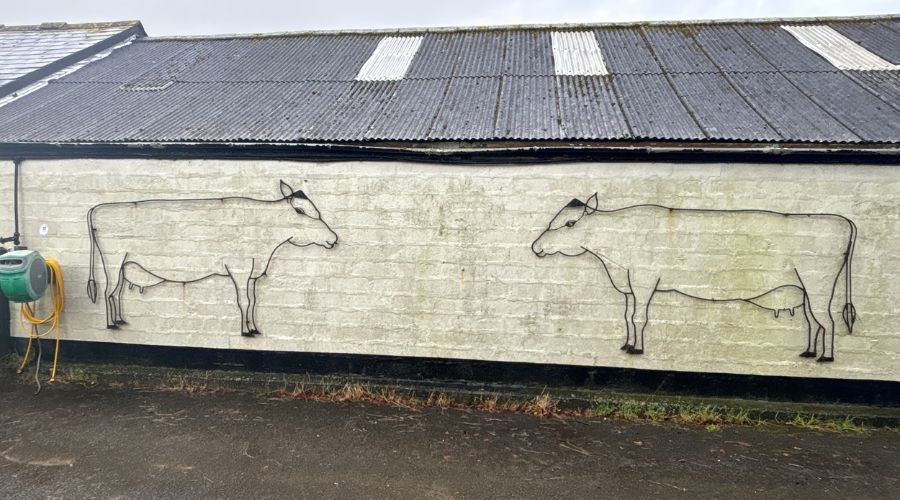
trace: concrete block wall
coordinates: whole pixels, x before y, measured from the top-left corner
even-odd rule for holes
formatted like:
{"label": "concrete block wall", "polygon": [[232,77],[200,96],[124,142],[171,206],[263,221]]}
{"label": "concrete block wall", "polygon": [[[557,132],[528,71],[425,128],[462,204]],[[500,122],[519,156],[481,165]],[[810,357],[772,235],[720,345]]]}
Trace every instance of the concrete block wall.
{"label": "concrete block wall", "polygon": [[[62,328],[64,339],[199,347],[415,356],[749,374],[887,380],[900,380],[900,169],[888,166],[625,163],[583,163],[525,166],[458,166],[387,162],[332,162],[111,160],[26,160],[22,166],[22,233],[26,245],[62,262],[68,297]],[[837,322],[834,363],[798,357],[808,343],[804,315],[775,314],[744,302],[706,302],[670,292],[655,294],[643,355],[630,355],[619,349],[625,340],[624,297],[614,289],[602,265],[592,256],[537,258],[530,247],[558,211],[574,197],[585,200],[596,191],[601,210],[644,204],[707,209],[763,209],[781,212],[830,212],[851,218],[859,229],[853,264],[853,302],[859,315],[852,336],[841,323],[842,286],[832,306]],[[99,203],[152,199],[237,196],[276,200],[281,179],[308,195],[340,240],[335,248],[286,246],[275,252],[266,276],[257,282],[259,337],[242,337],[234,284],[224,276],[189,285],[169,284],[123,292],[125,326],[108,331],[102,299],[94,305],[86,294],[90,250],[85,214]],[[109,210],[97,233],[124,235],[103,245],[148,255],[164,272],[200,273],[259,251],[250,249],[279,231],[293,231],[293,209],[285,205],[284,217],[250,207],[233,209],[227,222],[186,207]],[[696,252],[740,256],[759,227],[716,227],[715,223],[701,232],[721,236],[721,245],[697,247]],[[767,237],[768,245],[809,245],[811,254],[833,238],[827,229],[788,234],[774,230]],[[11,232],[12,162],[0,164],[0,232]],[[645,248],[649,267],[672,264],[664,249]],[[683,258],[682,277],[716,270],[689,268],[703,259]],[[641,233],[640,223],[624,234]]]}

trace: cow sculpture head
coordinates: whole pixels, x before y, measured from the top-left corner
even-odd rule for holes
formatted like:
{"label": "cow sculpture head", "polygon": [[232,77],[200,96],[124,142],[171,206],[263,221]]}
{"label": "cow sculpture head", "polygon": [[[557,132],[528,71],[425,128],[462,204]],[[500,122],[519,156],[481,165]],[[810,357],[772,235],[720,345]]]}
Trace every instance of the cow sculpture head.
{"label": "cow sculpture head", "polygon": [[557,254],[568,256],[576,256],[584,254],[586,250],[582,245],[585,241],[578,224],[584,216],[597,211],[598,201],[598,196],[595,192],[585,203],[577,199],[573,199],[557,213],[543,232],[531,245],[532,251],[539,257]]}
{"label": "cow sculpture head", "polygon": [[289,242],[294,245],[300,247],[315,245],[330,249],[338,243],[338,236],[321,217],[320,213],[315,205],[302,190],[295,190],[284,181],[280,181],[280,187],[283,198],[293,209],[298,215],[306,219],[306,229],[302,235],[291,237]]}

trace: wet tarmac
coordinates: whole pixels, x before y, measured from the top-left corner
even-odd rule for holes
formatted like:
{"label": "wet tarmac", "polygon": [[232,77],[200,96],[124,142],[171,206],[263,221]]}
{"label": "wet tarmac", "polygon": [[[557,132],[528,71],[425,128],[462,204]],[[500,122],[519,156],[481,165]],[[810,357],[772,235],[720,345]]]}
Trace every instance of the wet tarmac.
{"label": "wet tarmac", "polygon": [[811,431],[793,428],[725,426],[711,433],[702,426],[575,418],[540,418],[522,414],[462,410],[418,409],[372,404],[270,399],[245,393],[190,394],[174,392],[53,385],[34,397],[33,388],[0,376],[0,498],[556,498],[892,498],[900,489],[900,432],[883,430],[856,434]]}

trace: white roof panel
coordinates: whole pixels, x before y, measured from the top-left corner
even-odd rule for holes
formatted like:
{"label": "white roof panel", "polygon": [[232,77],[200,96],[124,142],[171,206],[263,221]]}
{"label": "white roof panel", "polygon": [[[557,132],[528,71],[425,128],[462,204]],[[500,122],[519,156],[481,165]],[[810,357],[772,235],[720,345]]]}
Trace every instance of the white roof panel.
{"label": "white roof panel", "polygon": [[367,61],[363,65],[355,79],[359,81],[386,81],[403,79],[423,40],[422,36],[414,37],[386,37],[381,40]]}
{"label": "white roof panel", "polygon": [[608,73],[601,51],[596,38],[592,32],[587,31],[565,32],[551,31],[552,51],[556,75],[607,75]]}
{"label": "white roof panel", "polygon": [[843,70],[859,70],[863,71],[882,70],[900,70],[900,65],[894,64],[871,52],[830,27],[825,25],[810,25],[798,26],[784,25],[780,27],[789,32],[801,43],[823,57],[837,68]]}

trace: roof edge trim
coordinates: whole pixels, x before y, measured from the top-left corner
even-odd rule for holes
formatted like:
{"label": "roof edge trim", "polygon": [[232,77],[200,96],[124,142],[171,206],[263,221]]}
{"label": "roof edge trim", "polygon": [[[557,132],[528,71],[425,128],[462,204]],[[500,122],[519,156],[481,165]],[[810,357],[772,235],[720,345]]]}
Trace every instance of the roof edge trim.
{"label": "roof edge trim", "polygon": [[900,13],[892,14],[857,16],[750,18],[682,20],[637,21],[582,23],[518,24],[470,26],[450,26],[362,29],[306,30],[263,33],[231,33],[204,35],[157,36],[143,38],[142,42],[165,41],[178,41],[257,38],[266,38],[317,35],[407,35],[429,33],[447,33],[457,32],[511,30],[549,30],[554,29],[567,30],[628,27],[667,26],[693,26],[739,24],[812,23],[871,21],[893,21],[900,20]]}

